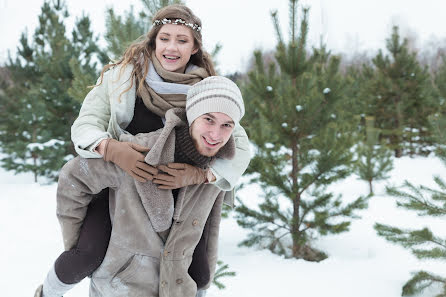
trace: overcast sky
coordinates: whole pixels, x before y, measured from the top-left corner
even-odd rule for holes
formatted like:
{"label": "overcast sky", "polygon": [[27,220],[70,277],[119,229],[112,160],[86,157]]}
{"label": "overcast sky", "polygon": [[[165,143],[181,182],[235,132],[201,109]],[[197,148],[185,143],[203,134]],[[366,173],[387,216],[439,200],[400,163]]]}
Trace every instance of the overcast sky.
{"label": "overcast sky", "polygon": [[[310,6],[310,45],[318,45],[321,36],[333,52],[375,51],[385,47],[385,38],[389,36],[392,24],[401,26],[403,34],[410,34],[418,39],[418,44],[421,45],[433,39],[446,40],[446,0],[438,0],[300,0],[300,4]],[[223,47],[218,59],[221,75],[237,71],[243,71],[254,49],[260,48],[266,50],[274,48],[276,40],[270,14],[271,10],[278,9],[284,38],[288,36],[288,0],[267,1],[263,0],[186,0],[186,4],[200,17],[203,23],[203,36],[205,48],[211,50],[218,41]],[[27,28],[30,35],[37,25],[37,18],[44,0],[0,0],[0,64],[4,63],[9,48],[14,54],[21,33]],[[105,8],[112,6],[119,15],[133,5],[138,12],[141,7],[140,0],[103,0],[99,1],[83,0],[66,0],[72,17],[80,16],[83,11],[91,17],[94,32],[101,33],[105,31]]]}

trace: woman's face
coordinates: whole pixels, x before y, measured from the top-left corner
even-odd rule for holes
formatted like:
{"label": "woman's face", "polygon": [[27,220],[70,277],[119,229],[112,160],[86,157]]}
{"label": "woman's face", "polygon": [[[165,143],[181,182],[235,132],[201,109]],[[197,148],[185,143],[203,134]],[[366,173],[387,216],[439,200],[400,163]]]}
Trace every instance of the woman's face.
{"label": "woman's face", "polygon": [[195,47],[193,35],[190,28],[182,25],[166,24],[161,27],[156,37],[155,47],[155,55],[165,70],[175,72],[184,73],[186,66],[190,59],[191,55],[195,54],[199,50]]}

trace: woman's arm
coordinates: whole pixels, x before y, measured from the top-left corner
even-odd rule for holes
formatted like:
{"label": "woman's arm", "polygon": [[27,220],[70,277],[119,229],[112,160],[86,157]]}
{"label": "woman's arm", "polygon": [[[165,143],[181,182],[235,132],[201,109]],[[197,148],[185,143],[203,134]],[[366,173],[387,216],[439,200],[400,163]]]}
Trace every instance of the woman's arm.
{"label": "woman's arm", "polygon": [[[110,75],[110,70],[104,74],[102,83],[94,87],[87,95],[83,103],[78,117],[74,122],[71,128],[71,137],[75,147],[76,152],[81,156],[85,158],[100,158],[103,156],[95,149],[102,140],[113,137],[107,131],[109,124],[111,113],[110,101],[107,95],[108,80]],[[99,78],[97,83],[100,82]]]}

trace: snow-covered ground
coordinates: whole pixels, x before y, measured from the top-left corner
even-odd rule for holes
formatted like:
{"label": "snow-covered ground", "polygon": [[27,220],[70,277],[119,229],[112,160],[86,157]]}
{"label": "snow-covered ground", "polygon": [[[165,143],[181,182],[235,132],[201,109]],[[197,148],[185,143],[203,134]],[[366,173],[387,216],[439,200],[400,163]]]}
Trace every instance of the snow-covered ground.
{"label": "snow-covered ground", "polygon": [[[208,297],[272,297],[304,296],[309,297],[394,297],[401,296],[401,287],[411,276],[411,272],[423,269],[446,277],[446,263],[418,260],[406,250],[377,236],[373,228],[375,222],[410,228],[430,227],[437,235],[446,237],[445,218],[435,218],[418,217],[413,213],[396,208],[394,199],[384,194],[384,187],[388,184],[399,185],[406,179],[416,184],[433,185],[432,177],[434,174],[446,177],[446,169],[439,160],[433,157],[417,159],[403,158],[395,161],[395,167],[389,180],[375,184],[375,196],[370,200],[368,209],[360,211],[361,218],[353,221],[350,232],[322,238],[314,245],[329,254],[329,258],[319,263],[311,263],[300,260],[284,259],[267,251],[236,247],[238,243],[245,238],[247,231],[238,227],[233,218],[223,219],[220,240],[220,259],[229,264],[230,270],[237,273],[236,277],[229,277],[222,279],[227,288],[222,291],[213,286],[208,292]],[[27,174],[15,175],[0,169],[0,229],[2,248],[0,254],[0,296],[19,297],[33,296],[35,288],[42,282],[48,270],[63,249],[60,230],[55,214],[55,201],[56,185],[40,185],[33,182],[33,177]],[[336,193],[342,193],[347,202],[367,193],[367,184],[353,176],[331,187]],[[261,192],[254,184],[240,191],[239,195],[249,204],[254,204]],[[88,279],[84,281],[64,296],[69,297],[88,297]],[[434,290],[428,290],[422,297],[435,296]]]}

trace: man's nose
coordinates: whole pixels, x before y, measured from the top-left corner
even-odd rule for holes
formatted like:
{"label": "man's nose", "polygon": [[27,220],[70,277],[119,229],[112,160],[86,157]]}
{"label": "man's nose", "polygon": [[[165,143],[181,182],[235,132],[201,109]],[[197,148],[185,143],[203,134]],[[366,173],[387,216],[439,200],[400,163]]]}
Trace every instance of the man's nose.
{"label": "man's nose", "polygon": [[212,126],[209,131],[209,134],[213,140],[218,140],[220,137],[220,129],[218,127]]}

